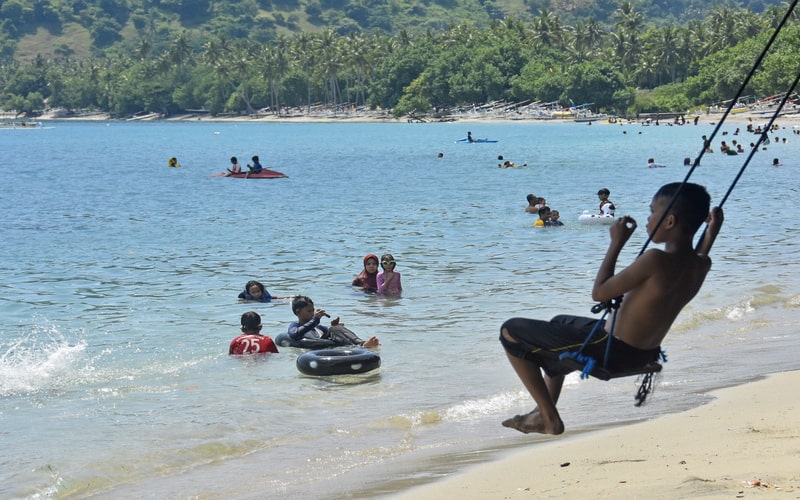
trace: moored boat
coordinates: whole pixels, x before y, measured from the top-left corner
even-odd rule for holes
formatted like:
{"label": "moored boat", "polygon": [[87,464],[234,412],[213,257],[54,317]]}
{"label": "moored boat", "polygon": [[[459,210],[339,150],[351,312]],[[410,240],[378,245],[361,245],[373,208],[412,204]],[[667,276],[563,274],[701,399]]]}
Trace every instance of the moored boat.
{"label": "moored boat", "polygon": [[19,129],[23,130],[34,129],[39,129],[43,128],[42,123],[37,121],[23,120],[10,120],[8,121],[0,121],[0,129],[12,129],[16,130]]}

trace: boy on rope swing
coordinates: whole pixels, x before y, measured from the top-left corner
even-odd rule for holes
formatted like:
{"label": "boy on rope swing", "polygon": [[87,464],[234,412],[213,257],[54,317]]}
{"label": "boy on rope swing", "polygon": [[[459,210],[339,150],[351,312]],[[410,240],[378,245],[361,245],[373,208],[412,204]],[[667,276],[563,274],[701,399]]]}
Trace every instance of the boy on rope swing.
{"label": "boy on rope swing", "polygon": [[[711,266],[708,254],[723,223],[723,210],[717,206],[709,212],[710,197],[703,186],[690,183],[671,183],[661,187],[652,199],[647,225],[648,234],[654,243],[664,243],[664,249],[650,249],[622,271],[615,273],[616,262],[623,247],[636,228],[636,221],[628,216],[618,218],[610,227],[610,244],[596,276],[592,292],[593,301],[608,301],[624,295],[621,306],[617,311],[607,368],[613,371],[634,370],[658,359],[661,343],[681,309],[697,294]],[[515,318],[510,319],[501,326],[500,341],[512,366],[537,405],[532,412],[507,419],[501,424],[524,433],[561,434],[565,428],[556,406],[565,375],[573,370],[560,362],[559,354],[580,347],[598,319],[559,315],[549,321]],[[601,361],[604,357],[608,333],[600,327],[583,352]],[[707,224],[706,232],[695,250],[692,237],[705,220]],[[662,221],[663,216],[676,192],[677,197]]]}

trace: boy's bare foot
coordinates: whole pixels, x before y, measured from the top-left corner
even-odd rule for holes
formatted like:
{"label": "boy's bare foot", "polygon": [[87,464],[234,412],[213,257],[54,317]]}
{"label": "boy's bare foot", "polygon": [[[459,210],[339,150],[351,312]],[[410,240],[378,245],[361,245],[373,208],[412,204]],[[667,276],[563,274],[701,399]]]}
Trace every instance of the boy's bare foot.
{"label": "boy's bare foot", "polygon": [[536,433],[556,435],[562,434],[564,430],[563,422],[559,419],[555,425],[549,425],[544,422],[537,409],[526,415],[517,415],[502,422],[502,426],[512,428],[526,434],[531,433]]}
{"label": "boy's bare foot", "polygon": [[367,340],[363,342],[362,347],[370,348],[379,346],[380,345],[379,340],[377,337],[373,336]]}

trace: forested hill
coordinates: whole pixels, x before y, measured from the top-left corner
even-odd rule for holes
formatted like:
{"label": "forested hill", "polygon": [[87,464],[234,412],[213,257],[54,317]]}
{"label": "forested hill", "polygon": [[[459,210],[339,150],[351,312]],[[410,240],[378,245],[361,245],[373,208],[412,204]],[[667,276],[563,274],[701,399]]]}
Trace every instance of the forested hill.
{"label": "forested hill", "polygon": [[717,6],[741,7],[757,13],[785,3],[780,0],[436,0],[231,0],[222,1],[202,0],[0,0],[0,63],[14,61],[27,62],[39,55],[47,59],[59,58],[78,59],[101,55],[110,48],[132,49],[136,43],[145,40],[157,47],[184,31],[198,39],[210,36],[223,36],[233,39],[249,39],[262,43],[271,42],[281,35],[291,36],[303,32],[321,32],[329,28],[342,35],[354,32],[378,32],[393,36],[405,30],[414,35],[430,30],[438,32],[463,21],[471,22],[480,28],[510,16],[524,22],[531,21],[545,12],[568,24],[591,19],[600,24],[614,24],[614,13],[627,4],[653,25],[684,24],[687,20],[702,18]]}

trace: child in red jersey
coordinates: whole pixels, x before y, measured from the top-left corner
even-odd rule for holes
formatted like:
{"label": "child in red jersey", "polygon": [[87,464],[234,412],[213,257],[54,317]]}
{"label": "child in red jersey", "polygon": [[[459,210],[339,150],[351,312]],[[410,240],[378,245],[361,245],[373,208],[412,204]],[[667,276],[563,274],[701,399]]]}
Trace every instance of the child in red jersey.
{"label": "child in red jersey", "polygon": [[271,338],[260,333],[262,327],[260,315],[253,311],[249,311],[244,313],[241,317],[241,328],[242,334],[233,339],[229,348],[229,355],[235,355],[261,353],[278,353],[278,349]]}

